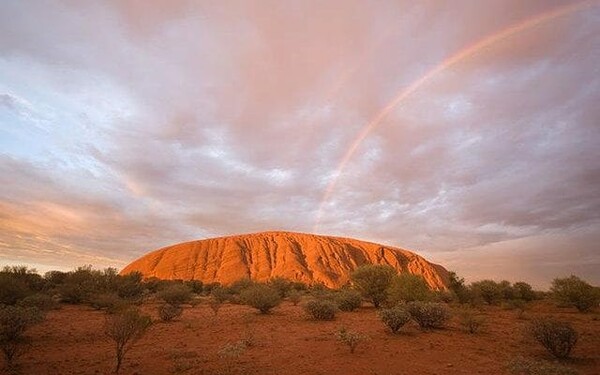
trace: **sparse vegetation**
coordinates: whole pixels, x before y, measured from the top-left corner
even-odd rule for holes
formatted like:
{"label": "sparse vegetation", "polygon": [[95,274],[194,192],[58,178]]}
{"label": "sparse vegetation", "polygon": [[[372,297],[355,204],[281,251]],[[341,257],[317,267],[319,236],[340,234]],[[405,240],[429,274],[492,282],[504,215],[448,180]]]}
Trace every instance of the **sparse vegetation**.
{"label": "sparse vegetation", "polygon": [[573,275],[566,278],[558,278],[554,279],[550,290],[553,297],[560,306],[571,307],[575,307],[581,312],[586,312],[599,306],[600,300],[600,290],[594,287],[588,283],[576,276]]}
{"label": "sparse vegetation", "polygon": [[419,324],[420,328],[423,329],[442,328],[446,323],[450,317],[450,313],[448,307],[442,303],[424,302],[412,302],[407,304],[407,307],[412,319]]}
{"label": "sparse vegetation", "polygon": [[529,327],[529,331],[532,337],[545,348],[554,356],[557,358],[567,358],[578,341],[578,334],[569,322],[560,321],[549,319],[540,319],[532,322]]}
{"label": "sparse vegetation", "polygon": [[337,307],[332,301],[319,299],[309,301],[304,304],[303,308],[307,315],[316,320],[334,320],[337,311]]}
{"label": "sparse vegetation", "polygon": [[265,284],[257,284],[242,291],[240,295],[241,300],[243,303],[255,308],[262,314],[268,314],[273,308],[278,306],[281,302],[281,297],[277,290]]}
{"label": "sparse vegetation", "polygon": [[335,295],[335,301],[338,307],[342,311],[353,311],[359,308],[362,304],[362,295],[357,291],[350,289],[343,289]]}
{"label": "sparse vegetation", "polygon": [[90,305],[94,308],[99,310],[103,310],[111,314],[115,313],[128,307],[129,305],[126,301],[120,298],[117,294],[113,293],[103,293],[91,297],[90,301]]}
{"label": "sparse vegetation", "polygon": [[159,318],[165,322],[169,322],[181,316],[183,312],[183,308],[179,305],[174,305],[166,303],[159,306],[158,309]]}
{"label": "sparse vegetation", "polygon": [[368,336],[362,333],[352,330],[350,330],[345,327],[341,327],[335,332],[335,336],[338,341],[349,347],[351,353],[354,353],[359,343],[364,341],[368,339]]}
{"label": "sparse vegetation", "polygon": [[459,321],[462,328],[467,332],[471,334],[478,333],[481,329],[485,321],[485,318],[476,314],[473,310],[463,310],[459,315]]}
{"label": "sparse vegetation", "polygon": [[386,265],[370,265],[372,264],[359,267],[351,274],[351,280],[358,291],[362,294],[364,298],[372,302],[375,307],[377,308],[388,299],[387,292],[395,275],[397,274],[396,270],[390,266]]}
{"label": "sparse vegetation", "polygon": [[223,304],[223,302],[217,298],[216,298],[213,296],[211,296],[209,300],[208,304],[210,308],[213,312],[213,314],[215,317],[217,316],[219,311]]}
{"label": "sparse vegetation", "polygon": [[125,355],[139,339],[141,339],[151,324],[150,316],[142,315],[138,309],[131,308],[129,309],[107,317],[105,323],[104,331],[106,336],[114,342],[115,346],[116,363],[115,368],[115,373],[119,372]]}
{"label": "sparse vegetation", "polygon": [[391,308],[381,309],[378,313],[379,317],[385,325],[389,327],[392,333],[397,333],[404,325],[410,321],[411,317],[405,306],[401,305],[396,306]]}
{"label": "sparse vegetation", "polygon": [[9,372],[15,369],[15,362],[18,357],[25,352],[29,340],[25,335],[26,331],[33,325],[41,322],[44,317],[40,310],[34,307],[8,306],[0,306],[0,349],[2,350]]}

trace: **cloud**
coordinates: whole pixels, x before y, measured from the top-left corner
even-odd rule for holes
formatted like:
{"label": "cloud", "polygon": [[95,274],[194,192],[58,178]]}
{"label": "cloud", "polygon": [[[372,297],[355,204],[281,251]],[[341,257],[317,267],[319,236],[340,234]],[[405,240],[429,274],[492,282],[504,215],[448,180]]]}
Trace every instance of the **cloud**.
{"label": "cloud", "polygon": [[[600,207],[599,130],[598,27],[599,8],[593,7],[536,26],[494,45],[434,77],[390,113],[359,148],[343,172],[335,168],[361,129],[400,91],[449,56],[500,29],[568,3],[539,1],[452,2],[389,2],[335,1],[322,4],[295,2],[176,2],[155,0],[52,4],[5,1],[0,6],[0,97],[0,186],[0,261],[25,262],[49,268],[70,267],[83,263],[118,267],[152,249],[191,239],[273,229],[311,232],[328,182],[339,175],[338,185],[324,207],[318,232],[382,242],[415,250],[471,278],[499,278],[511,273],[544,286],[554,274],[576,272],[596,282],[593,266],[600,266],[596,251],[589,243],[598,227]],[[567,248],[575,247],[588,264],[574,264]],[[509,265],[519,256],[521,268]],[[541,269],[546,258],[554,262]]]}

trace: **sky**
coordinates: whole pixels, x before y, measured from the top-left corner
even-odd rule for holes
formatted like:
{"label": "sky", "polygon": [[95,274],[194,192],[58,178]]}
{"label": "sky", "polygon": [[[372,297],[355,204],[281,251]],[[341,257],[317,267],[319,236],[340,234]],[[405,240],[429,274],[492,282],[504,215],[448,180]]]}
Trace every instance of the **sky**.
{"label": "sky", "polygon": [[86,1],[4,0],[0,2],[0,264],[28,264],[42,272],[52,269],[68,270],[83,264],[120,268],[151,250],[185,241],[241,233],[281,230],[350,237],[410,249],[472,281],[485,278],[523,280],[545,288],[553,278],[573,274],[600,285],[600,2],[543,0],[305,1],[208,1],[128,0]]}

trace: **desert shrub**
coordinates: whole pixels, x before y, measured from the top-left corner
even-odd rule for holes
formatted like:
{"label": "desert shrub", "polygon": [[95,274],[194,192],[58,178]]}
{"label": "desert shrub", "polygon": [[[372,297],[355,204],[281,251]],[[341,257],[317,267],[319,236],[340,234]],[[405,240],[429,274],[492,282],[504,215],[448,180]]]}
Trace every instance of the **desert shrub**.
{"label": "desert shrub", "polygon": [[356,289],[362,294],[364,298],[372,302],[377,309],[381,304],[387,300],[387,289],[389,288],[394,277],[397,273],[395,269],[387,265],[374,265],[370,264],[359,267],[351,273],[351,279]]}
{"label": "desert shrub", "polygon": [[242,341],[239,341],[235,343],[227,343],[221,347],[218,353],[218,357],[222,362],[224,367],[223,370],[224,375],[234,374],[241,371],[236,371],[237,363],[238,359],[243,355],[247,348],[246,344]]}
{"label": "desert shrub", "polygon": [[498,283],[497,284],[500,294],[500,299],[503,300],[512,300],[517,298],[515,290],[509,281],[505,280],[503,280]]}
{"label": "desert shrub", "polygon": [[139,272],[136,271],[122,276],[118,276],[116,282],[116,286],[115,290],[117,294],[120,298],[129,299],[131,300],[141,298],[145,290],[145,287],[143,281],[143,275]]}
{"label": "desert shrub", "polygon": [[486,303],[491,305],[499,302],[503,297],[503,289],[499,284],[492,280],[482,280],[472,283],[471,286],[472,292],[478,296]]}
{"label": "desert shrub", "polygon": [[345,327],[341,327],[335,332],[335,336],[338,341],[349,347],[351,353],[354,353],[356,348],[360,342],[367,340],[368,336],[362,333],[356,331],[350,330]]}
{"label": "desert shrub", "polygon": [[464,278],[460,278],[455,272],[451,271],[449,274],[449,289],[451,293],[455,296],[457,301],[461,304],[469,303],[470,299],[470,295],[468,287],[465,284]]}
{"label": "desert shrub", "polygon": [[202,294],[204,289],[204,285],[202,281],[198,280],[189,280],[184,282],[184,286],[185,285],[195,294]]}
{"label": "desert shrub", "polygon": [[511,310],[516,310],[518,318],[521,319],[523,318],[525,311],[527,307],[527,302],[523,300],[519,299],[512,299],[514,300],[510,300],[505,303],[505,308]]}
{"label": "desert shrub", "polygon": [[378,314],[383,323],[391,329],[392,333],[397,333],[404,325],[410,321],[411,317],[405,306],[401,305],[397,305],[397,306],[380,310]]}
{"label": "desert shrub", "polygon": [[5,358],[8,369],[11,370],[15,367],[15,360],[24,352],[27,347],[28,339],[25,335],[26,331],[33,325],[39,323],[43,320],[43,315],[40,310],[34,307],[8,306],[2,306],[0,309],[0,347]]}
{"label": "desert shrub", "polygon": [[261,284],[257,284],[242,291],[240,298],[243,303],[255,308],[259,310],[263,314],[269,313],[271,309],[277,306],[281,303],[281,298],[277,290],[267,285]]}
{"label": "desert shrub", "polygon": [[445,305],[440,303],[424,302],[412,302],[407,304],[407,308],[413,320],[418,323],[421,329],[442,328],[450,317],[450,313],[448,307]]}
{"label": "desert shrub", "polygon": [[558,278],[554,279],[550,290],[554,299],[562,306],[571,306],[576,308],[581,312],[589,311],[591,309],[597,307],[600,302],[600,291],[577,276],[573,275],[567,278]]}
{"label": "desert shrub", "polygon": [[139,339],[141,339],[151,324],[150,316],[142,315],[138,309],[132,308],[114,315],[108,316],[105,322],[104,331],[107,337],[111,339],[115,345],[115,352],[116,358],[115,373],[119,372],[125,355]]}
{"label": "desert shrub", "polygon": [[528,283],[522,282],[515,282],[513,285],[514,294],[514,298],[528,302],[536,299],[536,294],[532,287]]}
{"label": "desert shrub", "polygon": [[20,301],[19,301],[18,305],[24,307],[34,307],[42,311],[49,311],[55,309],[59,307],[58,303],[50,296],[46,294],[38,293],[26,297]]}
{"label": "desert shrub", "polygon": [[517,358],[507,363],[507,369],[511,374],[520,375],[577,375],[578,372],[568,367],[559,364],[542,361],[539,361],[522,358]]}
{"label": "desert shrub", "polygon": [[94,296],[90,298],[90,306],[98,310],[103,310],[111,314],[115,313],[128,307],[129,305],[127,302],[114,293],[102,293]]}
{"label": "desert shrub", "polygon": [[316,320],[334,320],[337,311],[337,307],[332,301],[315,299],[308,302],[304,304],[303,308],[306,313],[312,318]]}
{"label": "desert shrub", "polygon": [[436,302],[450,303],[456,301],[457,299],[456,295],[453,292],[445,290],[439,290],[437,291],[431,291],[431,296],[430,300]]}
{"label": "desert shrub", "polygon": [[298,305],[299,301],[300,303],[302,299],[302,294],[300,291],[293,289],[288,293],[288,297],[290,301],[294,306]]}
{"label": "desert shrub", "polygon": [[190,302],[192,295],[191,289],[187,286],[182,284],[173,284],[166,287],[162,290],[158,292],[158,297],[167,303],[174,305],[178,305]]}
{"label": "desert shrub", "polygon": [[179,305],[174,305],[167,303],[158,306],[158,314],[160,319],[165,322],[169,322],[181,316],[183,312],[183,308]]}
{"label": "desert shrub", "polygon": [[213,298],[221,303],[223,303],[229,299],[230,295],[228,291],[224,288],[219,286],[219,287],[212,288],[210,294],[212,298]]}
{"label": "desert shrub", "polygon": [[58,271],[52,270],[54,271],[49,271],[45,273],[43,277],[47,288],[52,289],[58,287],[58,286],[63,284],[67,277],[67,273],[66,272]]}
{"label": "desert shrub", "polygon": [[388,289],[388,301],[393,304],[396,304],[402,302],[423,301],[431,299],[431,291],[424,279],[420,276],[407,273],[402,273],[395,277],[394,277]]}
{"label": "desert shrub", "polygon": [[215,317],[217,316],[220,309],[222,307],[223,303],[221,300],[211,296],[209,300],[208,304],[210,308],[213,312],[213,314]]}
{"label": "desert shrub", "polygon": [[342,311],[353,311],[359,308],[362,304],[362,296],[360,292],[354,290],[348,289],[342,289],[335,297],[335,301],[338,307]]}
{"label": "desert shrub", "polygon": [[485,322],[485,318],[482,316],[478,316],[474,311],[470,310],[463,310],[459,315],[459,322],[462,328],[467,332],[471,334],[474,334],[479,332]]}
{"label": "desert shrub", "polygon": [[28,296],[32,294],[32,292],[25,282],[8,274],[0,273],[0,304],[10,305],[14,305],[21,300]]}
{"label": "desert shrub", "polygon": [[269,280],[268,285],[275,289],[279,294],[281,298],[285,298],[288,294],[292,288],[292,284],[291,281],[282,277],[276,277]]}
{"label": "desert shrub", "polygon": [[243,278],[234,282],[225,288],[230,295],[239,295],[245,290],[257,284],[249,278]]}
{"label": "desert shrub", "polygon": [[576,344],[578,339],[578,334],[569,322],[546,319],[540,319],[532,322],[529,327],[529,331],[532,337],[553,355],[558,358],[567,358]]}
{"label": "desert shrub", "polygon": [[4,275],[20,281],[24,283],[28,289],[34,292],[39,292],[43,290],[46,286],[46,280],[38,274],[36,270],[22,265],[17,266],[6,266],[0,271],[0,275]]}

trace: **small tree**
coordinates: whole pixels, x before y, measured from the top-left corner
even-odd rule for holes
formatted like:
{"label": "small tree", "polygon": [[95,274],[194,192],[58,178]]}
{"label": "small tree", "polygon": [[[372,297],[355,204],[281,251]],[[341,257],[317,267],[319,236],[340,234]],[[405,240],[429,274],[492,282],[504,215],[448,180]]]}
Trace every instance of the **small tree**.
{"label": "small tree", "polygon": [[351,275],[351,279],[354,285],[363,296],[365,298],[371,301],[377,309],[381,304],[387,300],[387,290],[391,283],[393,278],[397,273],[395,269],[387,265],[375,265],[369,264],[357,268]]}
{"label": "small tree", "polygon": [[242,291],[240,295],[242,302],[259,310],[263,314],[269,313],[271,309],[277,306],[281,303],[281,298],[277,290],[267,285],[261,284],[257,284]]}
{"label": "small tree", "polygon": [[132,308],[111,316],[107,316],[104,329],[105,333],[110,339],[114,341],[115,345],[116,362],[115,373],[119,372],[125,355],[139,339],[141,339],[151,324],[151,320],[149,316],[141,315],[138,309]]}
{"label": "small tree", "polygon": [[585,312],[597,307],[600,302],[600,291],[578,277],[573,275],[567,278],[558,278],[554,279],[550,290],[554,299],[561,305],[566,306],[571,306],[576,308],[581,312]]}
{"label": "small tree", "polygon": [[535,320],[529,327],[529,331],[534,339],[547,349],[551,354],[558,358],[567,358],[576,344],[578,339],[578,334],[570,323],[556,320]]}
{"label": "small tree", "polygon": [[471,284],[471,289],[474,294],[482,299],[486,303],[490,305],[497,303],[503,299],[503,290],[501,286],[496,282],[492,280],[481,280]]}
{"label": "small tree", "polygon": [[383,323],[388,326],[393,333],[397,333],[404,325],[410,321],[411,317],[405,306],[399,305],[391,308],[381,309],[378,314]]}
{"label": "small tree", "polygon": [[214,298],[216,297],[211,296],[208,303],[210,308],[213,312],[214,317],[216,317],[217,316],[219,311],[223,304],[223,303],[220,299]]}
{"label": "small tree", "polygon": [[25,335],[26,331],[33,325],[39,323],[43,320],[43,315],[37,308],[33,308],[17,306],[4,306],[0,308],[0,348],[3,352],[9,371],[14,368],[16,358],[24,352],[28,341]]}
{"label": "small tree", "polygon": [[456,298],[460,304],[464,304],[469,302],[470,298],[470,294],[469,290],[465,284],[465,279],[460,277],[454,272],[449,272],[449,288],[452,293],[456,296]]}
{"label": "small tree", "polygon": [[536,294],[531,285],[525,282],[516,282],[513,284],[513,288],[515,293],[515,298],[518,299],[529,302],[529,301],[533,301],[536,297]]}
{"label": "small tree", "polygon": [[432,293],[429,287],[425,281],[421,276],[415,275],[408,273],[402,273],[393,278],[392,282],[388,290],[388,300],[393,304],[403,302],[424,301],[428,300],[432,297]]}

